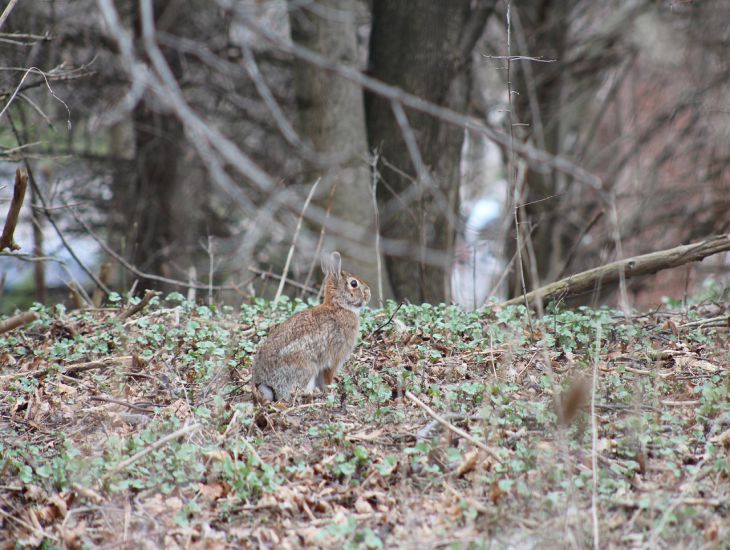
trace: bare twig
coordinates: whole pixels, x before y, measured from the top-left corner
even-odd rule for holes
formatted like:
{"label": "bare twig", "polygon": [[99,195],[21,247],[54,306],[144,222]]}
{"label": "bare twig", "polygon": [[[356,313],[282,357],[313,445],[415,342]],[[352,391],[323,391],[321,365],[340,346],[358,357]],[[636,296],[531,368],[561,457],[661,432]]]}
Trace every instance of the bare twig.
{"label": "bare twig", "polygon": [[136,410],[143,413],[148,413],[154,411],[152,410],[160,405],[152,404],[138,404],[130,403],[125,401],[99,396],[91,396],[90,399],[96,401],[115,404],[120,405],[132,410]]}
{"label": "bare twig", "polygon": [[597,462],[598,448],[598,436],[597,421],[595,409],[596,403],[596,391],[598,375],[598,365],[600,356],[601,342],[601,322],[596,322],[596,343],[595,356],[593,362],[591,392],[591,417],[592,451],[591,455],[592,463],[592,507],[593,544],[595,550],[600,550],[600,537],[598,513],[598,466]]}
{"label": "bare twig", "polygon": [[[303,284],[296,281],[290,279],[286,279],[286,284],[293,286],[314,295],[318,293],[317,289]],[[253,267],[249,267],[248,270],[262,277],[268,277],[276,279],[281,281],[281,275]]]}
{"label": "bare twig", "polygon": [[476,439],[471,435],[450,423],[427,405],[417,398],[414,394],[409,391],[405,391],[405,396],[419,406],[430,416],[452,432],[462,437],[486,452],[495,460],[502,465],[502,460],[497,453],[497,452]]}
{"label": "bare twig", "polygon": [[134,275],[138,277],[161,282],[185,288],[222,290],[232,290],[241,292],[240,285],[211,285],[200,282],[183,281],[145,272],[131,264],[119,254],[113,250],[110,246],[93,231],[90,226],[77,215],[74,210],[71,210],[73,215],[76,220],[85,230],[113,259]]}
{"label": "bare twig", "polygon": [[390,323],[393,319],[399,310],[403,306],[403,302],[400,302],[396,308],[386,321],[371,331],[368,336],[367,339],[371,338],[372,336]]}
{"label": "bare twig", "polygon": [[275,304],[281,296],[288,273],[291,261],[302,224],[303,218],[319,183],[320,183],[321,178],[317,178],[310,190],[305,201],[294,232],[291,245],[288,252],[287,257],[280,281],[274,300]]}
{"label": "bare twig", "polygon": [[26,311],[0,322],[0,334],[8,332],[37,320],[39,316],[35,311]]}
{"label": "bare twig", "polygon": [[13,250],[17,250],[21,248],[14,240],[14,234],[24,199],[28,181],[28,173],[17,169],[16,174],[13,195],[0,239],[0,251],[6,248]]}
{"label": "bare twig", "polygon": [[[543,301],[565,296],[578,294],[592,289],[599,280],[604,284],[616,282],[623,275],[626,279],[642,275],[652,274],[662,270],[680,266],[695,261],[700,261],[706,257],[712,255],[730,250],[730,234],[714,236],[700,242],[633,257],[613,262],[590,270],[575,274],[556,282],[544,286],[526,295],[527,301],[531,302],[540,296]],[[523,303],[523,295],[504,302],[507,306]]]}
{"label": "bare twig", "polygon": [[[422,441],[426,439],[435,428],[442,424],[437,420],[433,420],[416,432],[416,437],[417,441]],[[466,415],[459,413],[447,413],[443,415],[443,419],[464,420],[480,420],[481,417],[473,415]]]}
{"label": "bare twig", "polygon": [[[452,125],[484,134],[502,147],[510,147],[510,137],[490,127],[473,117],[463,115],[447,108],[442,107],[364,74],[355,68],[333,62],[321,55],[300,45],[284,41],[275,33],[259,24],[248,16],[244,8],[231,0],[217,0],[218,4],[239,14],[241,24],[279,49],[287,52],[298,58],[328,71],[334,72],[343,77],[382,97],[395,101],[405,107],[427,114]],[[528,160],[531,165],[549,167],[567,174],[599,191],[603,191],[603,183],[599,178],[566,159],[535,148],[527,144],[515,143],[513,147],[514,152]]]}
{"label": "bare twig", "polygon": [[124,320],[130,317],[143,309],[147,306],[154,297],[161,295],[161,292],[147,289],[142,299],[136,304],[135,304],[121,312],[120,312],[118,316],[119,320]]}
{"label": "bare twig", "polygon": [[79,363],[70,365],[63,370],[64,374],[69,375],[90,370],[107,368],[117,363],[128,362],[131,364],[132,360],[132,356],[120,356],[118,357],[109,357],[101,360]]}
{"label": "bare twig", "polygon": [[[35,179],[28,160],[24,156],[23,160],[33,192],[40,202],[44,213],[46,217],[64,246],[71,256],[96,285],[107,294],[109,294],[109,290],[87,266],[81,260],[68,242],[65,236],[48,209],[48,205]],[[23,144],[20,136],[10,114],[7,115],[14,135],[18,144]],[[83,293],[86,300],[91,304],[91,299],[82,287],[79,287],[79,291]]]}
{"label": "bare twig", "polygon": [[14,8],[18,1],[19,0],[9,0],[5,8],[0,16],[0,27],[1,29],[7,19]]}
{"label": "bare twig", "polygon": [[377,167],[379,156],[378,152],[374,150],[371,160],[372,188],[372,198],[374,214],[375,232],[375,249],[378,293],[379,301],[379,306],[382,307],[384,298],[383,291],[382,266],[382,257],[380,247],[380,232],[379,211],[377,201],[377,186],[379,178],[379,174]]}
{"label": "bare twig", "polygon": [[153,444],[138,452],[129,458],[121,462],[116,466],[101,477],[101,481],[104,482],[114,475],[125,469],[132,464],[150,453],[162,447],[168,443],[199,428],[199,424],[192,424],[183,427],[163,437]]}

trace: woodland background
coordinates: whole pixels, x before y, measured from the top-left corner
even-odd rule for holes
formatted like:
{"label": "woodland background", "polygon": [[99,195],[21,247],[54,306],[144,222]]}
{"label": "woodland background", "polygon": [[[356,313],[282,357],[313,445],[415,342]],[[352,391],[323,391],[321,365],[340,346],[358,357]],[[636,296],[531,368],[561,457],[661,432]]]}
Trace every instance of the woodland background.
{"label": "woodland background", "polygon": [[[728,134],[728,4],[720,0],[700,2],[634,0],[595,2],[589,0],[501,2],[495,0],[417,1],[179,1],[15,1],[0,31],[0,131],[1,207],[11,197],[14,168],[26,166],[32,183],[16,238],[22,250],[0,252],[4,310],[66,296],[69,282],[90,295],[97,281],[107,290],[156,288],[197,293],[228,302],[252,295],[274,296],[293,240],[297,240],[284,292],[305,296],[319,283],[318,256],[322,249],[341,248],[345,267],[371,281],[376,305],[383,298],[479,307],[490,295],[503,298],[614,259],[668,247],[726,231],[730,223],[730,141]],[[722,255],[688,268],[630,282],[631,301],[639,307],[656,304],[663,295],[681,295],[706,279],[727,280],[727,260]],[[576,301],[616,303],[613,285]],[[300,232],[294,231],[311,191]],[[519,219],[522,235],[520,251],[514,223]]]}
{"label": "woodland background", "polygon": [[[725,548],[730,537],[730,376],[728,253],[730,249],[730,3],[725,0],[339,0],[5,0],[0,11],[0,217],[0,292],[0,548],[492,548]],[[353,355],[324,394],[297,397],[288,403],[256,403],[248,384],[255,350],[274,326],[317,301],[320,251],[338,248],[345,268],[369,280],[374,300],[361,314],[361,336]],[[624,260],[568,300],[561,289],[544,307],[523,292],[615,260]],[[28,175],[25,202],[12,199]],[[672,249],[649,260],[634,255]]]}

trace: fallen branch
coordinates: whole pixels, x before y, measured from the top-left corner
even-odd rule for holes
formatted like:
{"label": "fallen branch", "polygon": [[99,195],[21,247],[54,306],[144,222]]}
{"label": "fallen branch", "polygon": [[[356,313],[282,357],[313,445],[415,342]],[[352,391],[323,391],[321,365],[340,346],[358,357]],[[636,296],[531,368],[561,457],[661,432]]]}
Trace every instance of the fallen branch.
{"label": "fallen branch", "polygon": [[127,309],[121,312],[118,316],[119,320],[125,320],[140,311],[144,309],[154,297],[161,295],[161,292],[148,289],[145,293],[142,299],[138,303],[133,305]]}
{"label": "fallen branch", "polygon": [[70,365],[63,370],[64,374],[69,375],[90,370],[108,368],[116,363],[127,362],[132,363],[132,356],[120,356],[118,357],[111,357],[100,360],[80,363]]}
{"label": "fallen branch", "polygon": [[502,465],[503,462],[495,450],[488,447],[463,430],[450,423],[442,417],[427,405],[420,400],[408,390],[404,395],[420,407],[433,418],[445,427],[454,433],[462,437],[486,452],[495,460]]}
{"label": "fallen branch", "polygon": [[185,426],[163,437],[153,444],[138,452],[134,455],[118,464],[101,477],[102,482],[106,481],[110,477],[123,470],[138,460],[157,449],[165,445],[169,442],[198,428],[199,424],[190,424],[192,425]]}
{"label": "fallen branch", "polygon": [[622,273],[625,279],[638,276],[652,274],[662,270],[677,267],[691,262],[700,261],[709,256],[730,250],[730,234],[714,236],[698,243],[686,245],[620,260],[590,270],[575,274],[530,292],[525,296],[521,295],[506,301],[504,305],[514,305],[522,303],[526,300],[531,303],[539,297],[544,301],[558,298],[562,298],[590,290],[598,283],[609,284],[618,281]]}
{"label": "fallen branch", "polygon": [[25,325],[38,319],[38,313],[31,311],[27,311],[14,316],[0,322],[0,334],[14,330],[14,329]]}
{"label": "fallen branch", "polygon": [[14,190],[4,227],[0,239],[0,252],[6,248],[12,250],[19,250],[20,246],[14,241],[14,234],[21,209],[23,203],[28,182],[28,176],[26,172],[17,169],[16,173]]}

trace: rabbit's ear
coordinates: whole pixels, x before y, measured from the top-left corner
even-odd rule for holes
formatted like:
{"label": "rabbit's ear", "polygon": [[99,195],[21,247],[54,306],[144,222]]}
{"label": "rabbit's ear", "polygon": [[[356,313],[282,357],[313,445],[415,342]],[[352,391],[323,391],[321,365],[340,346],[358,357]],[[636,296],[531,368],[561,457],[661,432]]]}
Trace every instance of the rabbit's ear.
{"label": "rabbit's ear", "polygon": [[341,257],[339,252],[333,251],[329,256],[325,255],[322,256],[322,262],[321,260],[322,269],[325,275],[332,275],[335,279],[339,279],[341,271]]}

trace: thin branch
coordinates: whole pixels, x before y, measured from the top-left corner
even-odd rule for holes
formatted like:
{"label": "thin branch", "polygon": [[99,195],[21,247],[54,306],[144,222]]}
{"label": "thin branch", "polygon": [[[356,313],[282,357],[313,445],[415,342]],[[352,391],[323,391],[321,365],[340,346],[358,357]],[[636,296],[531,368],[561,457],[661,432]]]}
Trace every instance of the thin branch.
{"label": "thin branch", "polygon": [[462,437],[486,452],[495,460],[502,465],[503,461],[495,451],[476,439],[471,435],[450,423],[427,405],[417,398],[414,394],[409,391],[405,391],[405,396],[421,408],[430,416],[452,432]]}
{"label": "thin branch", "polygon": [[163,437],[153,444],[138,452],[129,458],[121,462],[102,476],[100,481],[104,482],[112,476],[125,469],[148,454],[162,447],[168,443],[199,428],[199,424],[190,424],[192,425],[185,426]]}
{"label": "thin branch", "polygon": [[[314,295],[319,294],[317,289],[287,278],[285,283]],[[268,277],[280,280],[282,279],[281,275],[249,266],[248,270],[262,277]]]}
{"label": "thin branch", "polygon": [[403,306],[404,302],[400,302],[393,312],[386,321],[371,331],[366,339],[369,340],[372,336],[390,323],[393,319],[401,307]]}
{"label": "thin branch", "polygon": [[72,214],[76,220],[93,239],[117,262],[134,275],[138,277],[165,283],[185,288],[192,288],[206,290],[210,289],[217,290],[232,290],[240,292],[240,286],[246,282],[239,285],[210,285],[205,283],[190,281],[183,281],[145,272],[137,268],[116,252],[92,230],[90,226],[79,217],[72,208]]}
{"label": "thin branch", "polygon": [[[430,115],[449,124],[483,134],[503,147],[510,147],[510,137],[486,125],[477,119],[434,104],[412,94],[368,76],[354,68],[332,62],[315,52],[300,45],[284,41],[272,31],[258,24],[247,15],[243,7],[229,0],[217,0],[220,5],[241,15],[239,22],[254,33],[262,37],[276,48],[289,53],[302,60],[337,74],[384,98],[396,101],[405,107]],[[535,148],[527,144],[515,143],[513,151],[526,159],[534,166],[542,165],[570,175],[578,181],[586,184],[600,192],[604,189],[601,179],[566,159]]]}
{"label": "thin branch", "polygon": [[377,169],[379,155],[378,151],[374,151],[371,160],[372,188],[372,197],[374,216],[375,238],[375,249],[378,293],[379,302],[379,306],[382,307],[384,298],[383,289],[382,262],[382,255],[380,247],[380,229],[379,210],[377,202],[377,187],[380,174]]}
{"label": "thin branch", "polygon": [[14,234],[24,199],[28,181],[28,174],[18,168],[16,171],[15,184],[12,198],[3,230],[0,236],[0,251],[6,248],[13,250],[19,250],[20,246],[14,241]]}
{"label": "thin branch", "polygon": [[278,302],[278,301],[281,296],[288,273],[291,261],[302,224],[304,216],[318,185],[322,179],[318,177],[312,186],[308,194],[297,222],[291,245],[288,252],[285,264],[277,291],[274,299],[274,303]]}
{"label": "thin branch", "polygon": [[[107,294],[111,292],[86,265],[82,262],[66,239],[55,220],[47,208],[48,205],[35,179],[28,160],[24,156],[23,160],[33,192],[40,202],[44,213],[49,222],[54,229],[62,243],[71,256],[96,285]],[[10,114],[7,116],[18,145],[22,145],[22,141]],[[80,291],[85,294],[85,290],[79,286]],[[86,295],[85,297],[91,304],[91,299]]]}
{"label": "thin branch", "polygon": [[9,1],[5,8],[0,16],[0,27],[1,29],[7,19],[14,8],[18,1],[19,0],[9,0]]}
{"label": "thin branch", "polygon": [[127,309],[121,312],[118,316],[118,320],[124,320],[130,317],[140,311],[144,309],[150,302],[154,298],[162,294],[160,292],[147,289],[142,299],[138,303],[133,305]]}
{"label": "thin branch", "polygon": [[595,356],[593,361],[591,395],[591,409],[592,457],[592,506],[593,544],[595,550],[600,550],[600,537],[598,513],[598,465],[597,461],[598,449],[598,434],[596,412],[596,390],[598,375],[598,365],[600,356],[601,340],[601,325],[599,321],[596,324],[596,343]]}

